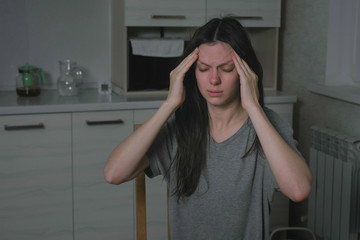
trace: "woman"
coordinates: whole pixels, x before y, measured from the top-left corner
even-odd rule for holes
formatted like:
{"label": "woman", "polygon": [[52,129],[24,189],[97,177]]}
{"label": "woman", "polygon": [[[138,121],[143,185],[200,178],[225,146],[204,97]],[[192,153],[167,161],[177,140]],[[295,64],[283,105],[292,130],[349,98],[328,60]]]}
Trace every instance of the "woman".
{"label": "woman", "polygon": [[307,197],[311,189],[312,175],[307,165],[295,147],[291,128],[277,114],[263,106],[262,69],[244,29],[237,21],[231,18],[211,20],[197,31],[184,53],[183,61],[170,73],[170,85],[168,97],[154,115],[141,127],[114,149],[109,158],[104,170],[105,178],[109,183],[118,184],[133,179],[138,174],[146,169],[148,175],[163,175],[167,181],[171,192],[170,207],[170,223],[172,239],[268,239],[269,231],[269,208],[273,192],[278,188],[293,201],[302,201]]}

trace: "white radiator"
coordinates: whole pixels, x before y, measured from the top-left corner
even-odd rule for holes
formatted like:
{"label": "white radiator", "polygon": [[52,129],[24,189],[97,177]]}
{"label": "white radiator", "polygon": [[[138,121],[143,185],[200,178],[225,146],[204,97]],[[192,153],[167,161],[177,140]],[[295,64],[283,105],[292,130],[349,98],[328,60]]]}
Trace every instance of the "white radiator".
{"label": "white radiator", "polygon": [[326,240],[356,240],[360,229],[360,138],[350,137],[327,128],[315,126],[313,128],[313,145],[310,151],[310,160],[309,164],[314,177],[312,191],[309,197],[308,214],[308,227]]}

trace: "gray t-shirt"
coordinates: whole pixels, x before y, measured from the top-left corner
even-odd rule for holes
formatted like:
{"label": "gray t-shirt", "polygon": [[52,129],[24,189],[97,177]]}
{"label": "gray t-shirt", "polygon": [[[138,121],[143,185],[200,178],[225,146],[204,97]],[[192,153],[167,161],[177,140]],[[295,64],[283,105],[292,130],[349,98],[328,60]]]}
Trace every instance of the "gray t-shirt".
{"label": "gray t-shirt", "polygon": [[[193,240],[204,239],[209,240],[216,239],[237,240],[242,239],[246,240],[269,239],[269,214],[272,197],[278,186],[265,156],[254,152],[246,157],[242,158],[250,147],[255,136],[255,131],[249,118],[243,126],[232,136],[223,142],[217,143],[209,136],[209,143],[206,169],[202,175],[197,189],[194,194],[184,200],[177,201],[177,196],[171,196],[169,208],[171,236],[173,240]],[[176,152],[176,143],[174,138],[169,137],[168,129],[164,127],[148,152],[151,170],[154,176],[165,175]],[[265,109],[266,114],[271,122],[288,144],[296,150],[296,142],[292,136],[292,130],[289,124],[283,120],[272,110]],[[171,192],[175,182],[174,168],[166,178]]]}

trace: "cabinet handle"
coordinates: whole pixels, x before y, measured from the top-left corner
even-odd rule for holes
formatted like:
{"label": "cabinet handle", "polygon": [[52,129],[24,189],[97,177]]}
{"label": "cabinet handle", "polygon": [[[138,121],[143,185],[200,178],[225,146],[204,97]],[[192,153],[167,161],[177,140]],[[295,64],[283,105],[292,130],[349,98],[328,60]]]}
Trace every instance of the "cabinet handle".
{"label": "cabinet handle", "polygon": [[234,18],[238,20],[263,20],[263,17],[261,16],[231,16]]}
{"label": "cabinet handle", "polygon": [[102,125],[117,124],[122,124],[125,122],[121,119],[118,119],[114,120],[108,120],[96,121],[86,120],[86,124],[90,126],[97,125]]}
{"label": "cabinet handle", "polygon": [[14,125],[10,126],[8,125],[4,125],[4,129],[7,131],[25,130],[42,129],[46,128],[44,127],[46,126],[42,123],[38,123],[40,124],[26,125]]}
{"label": "cabinet handle", "polygon": [[185,20],[186,18],[186,16],[182,15],[152,15],[151,18],[154,19],[158,19],[173,20]]}

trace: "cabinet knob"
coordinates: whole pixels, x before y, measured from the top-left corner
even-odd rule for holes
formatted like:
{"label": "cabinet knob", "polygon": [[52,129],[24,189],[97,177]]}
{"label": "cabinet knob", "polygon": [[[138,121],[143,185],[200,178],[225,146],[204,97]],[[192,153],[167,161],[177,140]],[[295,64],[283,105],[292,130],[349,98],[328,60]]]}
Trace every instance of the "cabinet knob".
{"label": "cabinet knob", "polygon": [[22,125],[4,125],[4,129],[7,131],[26,130],[41,129],[43,129],[45,128],[45,125],[42,123],[37,123],[39,124]]}
{"label": "cabinet knob", "polygon": [[113,120],[104,120],[98,121],[86,120],[86,124],[90,126],[97,125],[103,125],[118,124],[122,124],[125,122],[121,119],[117,119]]}

